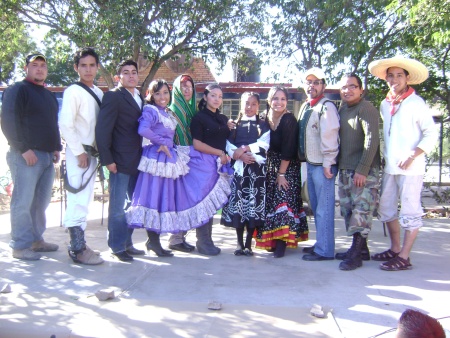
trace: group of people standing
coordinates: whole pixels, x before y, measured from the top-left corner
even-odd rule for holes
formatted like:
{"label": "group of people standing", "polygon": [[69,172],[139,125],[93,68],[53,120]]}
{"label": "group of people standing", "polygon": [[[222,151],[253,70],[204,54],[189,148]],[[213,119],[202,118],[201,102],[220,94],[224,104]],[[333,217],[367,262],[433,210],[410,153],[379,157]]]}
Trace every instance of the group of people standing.
{"label": "group of people standing", "polygon": [[[422,224],[421,192],[423,176],[425,172],[425,154],[433,150],[438,136],[431,113],[423,101],[410,86],[427,80],[428,72],[425,66],[416,60],[399,57],[375,61],[369,64],[369,71],[375,76],[386,81],[390,90],[380,109],[383,122],[384,148],[383,155],[384,163],[382,167],[380,156],[379,113],[373,105],[364,99],[362,82],[358,75],[351,73],[344,75],[340,82],[341,105],[339,110],[323,96],[327,77],[320,68],[312,68],[304,74],[304,90],[308,97],[299,114],[299,157],[307,162],[307,189],[317,231],[317,240],[314,246],[303,249],[303,261],[343,260],[339,265],[340,270],[354,270],[362,266],[362,260],[381,261],[380,268],[387,271],[407,270],[412,267],[409,257],[414,241]],[[346,252],[335,254],[334,223],[335,181],[339,172],[338,188],[341,211],[348,235],[354,237],[351,246]],[[374,215],[387,224],[391,241],[390,249],[370,256],[367,240]],[[402,246],[400,239],[400,226],[406,230]],[[383,168],[383,176],[380,190],[380,172]]]}
{"label": "group of people standing", "polygon": [[[76,263],[94,265],[103,263],[100,253],[86,246],[85,230],[89,205],[93,199],[95,174],[102,164],[109,172],[108,244],[114,257],[122,261],[132,261],[134,255],[144,255],[146,251],[135,249],[132,239],[133,229],[144,228],[149,236],[145,247],[160,257],[171,257],[173,250],[215,256],[221,251],[212,240],[213,215],[222,208],[221,224],[236,228],[237,246],[234,255],[252,257],[252,238],[256,240],[256,247],[272,252],[275,258],[283,257],[287,248],[296,248],[298,242],[307,240],[309,231],[301,194],[300,162],[306,162],[309,203],[314,216],[317,233],[315,246],[303,249],[305,261],[343,259],[338,268],[353,271],[370,258],[367,240],[376,206],[381,220],[388,224],[392,244],[390,250],[371,256],[375,260],[386,261],[380,268],[391,271],[410,268],[409,254],[421,223],[420,192],[424,167],[424,153],[429,152],[435,143],[436,135],[432,119],[423,102],[408,85],[424,81],[428,75],[425,66],[414,60],[394,58],[372,63],[368,69],[376,76],[386,80],[391,90],[380,108],[384,120],[385,166],[381,198],[378,204],[380,159],[379,114],[371,104],[363,99],[362,82],[356,74],[345,74],[340,83],[342,103],[340,109],[324,97],[326,76],[320,68],[313,68],[304,73],[304,88],[308,99],[300,110],[298,119],[287,110],[288,92],[282,85],[270,88],[264,118],[259,116],[260,98],[256,92],[242,93],[239,116],[235,122],[220,113],[223,96],[221,87],[216,84],[207,85],[197,110],[195,84],[190,75],[180,75],[171,86],[163,79],[152,81],[145,100],[136,88],[138,84],[138,65],[132,60],[123,61],[117,66],[116,88],[104,94],[94,83],[100,60],[93,48],[82,48],[74,56],[74,68],[81,80],[66,89],[58,124],[57,101],[43,85],[48,72],[45,55],[30,54],[26,60],[26,79],[6,89],[3,100],[2,129],[11,147],[7,157],[15,185],[11,203],[11,245],[15,259],[38,260],[41,252],[55,251],[59,246],[44,241],[45,211],[49,203],[54,172],[52,163],[57,163],[62,147],[59,132],[66,142],[66,173],[67,207],[64,224],[70,235],[69,257]],[[334,254],[335,179],[338,173],[341,208],[348,234],[354,237],[348,252]],[[197,241],[194,246],[186,242],[186,232],[195,228]],[[160,233],[170,233],[169,250],[163,248],[160,242]],[[406,230],[404,245],[400,244],[400,223]],[[401,207],[399,217],[395,206],[400,195]]]}

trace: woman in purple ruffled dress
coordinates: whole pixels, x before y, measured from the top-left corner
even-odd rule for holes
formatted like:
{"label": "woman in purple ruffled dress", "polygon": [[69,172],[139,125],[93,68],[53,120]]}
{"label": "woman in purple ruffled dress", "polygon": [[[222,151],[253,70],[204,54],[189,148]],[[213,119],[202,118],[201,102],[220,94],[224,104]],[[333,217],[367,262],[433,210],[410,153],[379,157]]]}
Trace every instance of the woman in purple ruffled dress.
{"label": "woman in purple ruffled dress", "polygon": [[146,245],[148,251],[152,250],[159,256],[173,256],[170,250],[164,250],[161,246],[159,237],[161,233],[175,233],[200,227],[207,222],[227,201],[230,190],[228,175],[220,173],[222,165],[215,157],[198,151],[191,146],[176,146],[172,143],[177,123],[172,111],[168,108],[171,98],[170,88],[165,80],[160,79],[152,82],[149,87],[149,91],[140,121],[138,131],[140,135],[150,140],[151,144],[144,147],[142,157],[138,168],[140,172],[132,200],[132,205],[127,212],[127,221],[130,227],[137,228],[146,228],[149,238]]}

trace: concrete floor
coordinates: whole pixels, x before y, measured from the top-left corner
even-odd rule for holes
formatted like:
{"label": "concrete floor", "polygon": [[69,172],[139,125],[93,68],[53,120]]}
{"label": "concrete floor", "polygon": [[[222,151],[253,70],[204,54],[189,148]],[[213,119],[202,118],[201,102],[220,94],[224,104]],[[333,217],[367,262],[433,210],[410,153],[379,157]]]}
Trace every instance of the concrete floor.
{"label": "concrete floor", "polygon": [[[379,263],[374,261],[364,262],[364,266],[354,271],[346,272],[338,270],[339,261],[309,262],[301,260],[301,250],[289,250],[283,259],[275,259],[266,251],[255,251],[254,257],[239,257],[232,255],[235,248],[235,234],[233,230],[220,226],[217,217],[212,234],[216,244],[222,248],[222,253],[215,257],[202,256],[195,252],[190,254],[176,252],[174,258],[159,258],[152,254],[135,259],[131,264],[111,259],[106,242],[106,225],[100,225],[101,203],[94,202],[86,235],[90,248],[101,250],[105,263],[98,266],[86,266],[74,264],[67,255],[68,234],[59,226],[60,208],[59,203],[52,203],[48,211],[49,224],[45,236],[46,240],[60,245],[59,251],[47,254],[41,261],[29,262],[12,259],[8,242],[10,237],[9,214],[0,215],[0,287],[6,283],[11,284],[12,292],[0,294],[0,337],[128,337],[344,337],[394,337],[393,333],[380,334],[396,326],[397,320],[406,308],[418,309],[436,318],[450,317],[450,219],[426,219],[411,256],[413,270],[397,272],[385,272],[378,268]],[[368,243],[373,254],[387,248],[388,238],[384,237],[381,223],[376,220]],[[352,241],[345,235],[342,219],[336,218],[336,251],[344,251]],[[116,299],[99,302],[93,293],[101,289],[115,289]],[[320,319],[312,316],[308,313],[315,303],[329,311],[326,319]],[[137,248],[143,249],[147,234],[141,230],[136,230],[133,238]],[[315,228],[310,218],[310,241],[300,244],[300,248],[314,243]],[[222,310],[214,311],[206,308],[211,300],[222,303]],[[450,338],[450,318],[440,320]],[[188,234],[188,242],[195,244],[195,231]],[[166,245],[166,235],[161,240]]]}

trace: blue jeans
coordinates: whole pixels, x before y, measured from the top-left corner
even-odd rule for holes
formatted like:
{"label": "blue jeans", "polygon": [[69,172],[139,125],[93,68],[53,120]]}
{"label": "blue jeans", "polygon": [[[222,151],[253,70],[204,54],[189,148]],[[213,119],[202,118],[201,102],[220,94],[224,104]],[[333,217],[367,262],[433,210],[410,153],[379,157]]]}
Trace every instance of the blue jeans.
{"label": "blue jeans", "polygon": [[11,236],[10,247],[19,250],[30,248],[33,242],[43,240],[42,236],[46,228],[46,217],[45,212],[50,202],[52,194],[52,188],[55,174],[53,162],[53,153],[33,150],[38,160],[36,164],[32,166],[28,166],[20,151],[10,149],[6,155],[6,159],[11,172],[11,176],[14,184],[10,207],[11,227]]}
{"label": "blue jeans", "polygon": [[334,257],[335,244],[334,227],[335,193],[335,181],[338,170],[336,165],[331,167],[331,172],[335,175],[330,179],[326,178],[323,172],[323,167],[319,165],[313,165],[307,162],[307,172],[308,190],[310,201],[310,205],[315,218],[316,232],[316,242],[314,252],[322,256],[329,257]]}
{"label": "blue jeans", "polygon": [[131,200],[138,177],[125,174],[119,172],[115,174],[110,172],[109,181],[109,205],[108,228],[108,245],[114,253],[120,252],[125,250],[133,245],[132,238],[133,229],[128,227],[126,220],[125,212],[131,204]]}

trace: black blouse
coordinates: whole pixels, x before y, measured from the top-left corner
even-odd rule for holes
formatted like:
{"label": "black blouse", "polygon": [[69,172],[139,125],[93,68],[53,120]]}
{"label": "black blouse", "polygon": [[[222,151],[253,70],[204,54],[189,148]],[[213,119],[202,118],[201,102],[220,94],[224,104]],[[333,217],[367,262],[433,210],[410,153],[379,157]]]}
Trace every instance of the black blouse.
{"label": "black blouse", "polygon": [[229,136],[230,131],[227,125],[228,118],[219,112],[215,113],[205,108],[193,116],[191,123],[190,128],[193,139],[196,139],[214,148],[225,151],[226,146],[226,142]]}
{"label": "black blouse", "polygon": [[281,153],[281,159],[290,161],[297,158],[298,138],[298,134],[299,130],[297,121],[293,114],[288,112],[283,115],[277,128],[275,131],[271,130],[270,139],[270,146],[269,150],[276,152]]}

